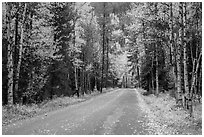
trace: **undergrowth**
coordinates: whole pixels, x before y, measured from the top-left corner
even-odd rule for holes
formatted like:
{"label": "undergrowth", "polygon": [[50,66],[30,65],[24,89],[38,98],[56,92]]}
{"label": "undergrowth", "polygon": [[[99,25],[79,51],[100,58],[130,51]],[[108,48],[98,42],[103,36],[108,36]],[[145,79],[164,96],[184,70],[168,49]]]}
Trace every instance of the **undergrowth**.
{"label": "undergrowth", "polygon": [[[78,99],[76,96],[72,97],[58,97],[54,99],[50,100],[46,100],[41,103],[37,104],[19,105],[20,104],[15,105],[11,108],[10,108],[6,105],[2,107],[2,125],[4,126],[15,122],[21,120],[29,118],[42,114],[65,107],[69,106],[70,105],[85,101],[91,98],[100,94],[100,92],[93,92],[90,94],[84,94],[84,96],[80,96]],[[113,90],[111,89],[106,89],[108,90],[105,90],[101,93],[105,93],[111,91]]]}
{"label": "undergrowth", "polygon": [[200,103],[194,103],[194,108],[193,117],[190,117],[188,111],[176,105],[176,100],[173,98],[167,93],[162,93],[157,97],[153,95],[144,96],[140,94],[138,94],[138,95],[140,99],[140,108],[148,114],[150,120],[149,125],[155,130],[153,131],[158,131],[154,134],[176,134],[189,135],[187,134],[194,135],[201,135],[202,133],[202,104]]}

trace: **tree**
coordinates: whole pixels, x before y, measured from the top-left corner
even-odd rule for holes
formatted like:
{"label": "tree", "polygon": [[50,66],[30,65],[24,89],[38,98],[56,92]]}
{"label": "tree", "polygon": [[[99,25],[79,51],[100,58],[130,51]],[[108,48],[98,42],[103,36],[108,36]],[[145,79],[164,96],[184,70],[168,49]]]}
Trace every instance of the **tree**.
{"label": "tree", "polygon": [[[158,73],[158,47],[157,43],[159,42],[156,42],[155,44],[156,54],[155,52],[156,56],[155,54],[156,58],[156,94],[158,97],[159,91],[159,80],[158,76],[159,78]],[[155,5],[155,16],[156,16],[155,20],[157,21],[157,3],[155,3],[154,7]]]}
{"label": "tree", "polygon": [[[169,29],[170,27],[170,33],[169,31],[170,35],[170,63],[172,67],[172,69],[171,73],[173,76],[173,86],[174,90],[176,90],[177,76],[177,68],[176,59],[177,61],[176,56],[176,47],[177,49],[174,39],[174,28],[173,13],[173,3],[170,3],[169,13],[170,15],[170,20],[169,25],[170,25]],[[175,92],[173,92],[173,96],[175,96]]]}
{"label": "tree", "polygon": [[[187,30],[186,32],[187,24],[187,20],[186,15],[187,17],[186,4],[188,3],[182,3],[184,4],[183,9],[183,14],[184,14],[183,18],[183,22],[182,31],[184,39],[183,47],[184,51],[183,49],[184,54],[183,52],[184,55],[183,57],[184,67],[184,81],[185,93],[188,97],[189,95],[189,88],[188,75],[187,60],[188,62],[187,57],[187,38],[186,34]],[[185,109],[187,107],[185,103],[184,105]]]}
{"label": "tree", "polygon": [[11,107],[12,107],[13,103],[13,78],[14,74],[13,69],[13,47],[11,39],[11,3],[6,3],[6,17],[7,23],[6,21],[7,27],[7,41],[8,45],[6,46],[8,46],[7,51],[8,51],[7,56],[7,61],[8,77],[8,106]]}
{"label": "tree", "polygon": [[[66,95],[66,94],[70,95],[71,93],[67,92],[70,90],[70,85],[69,85],[71,81],[69,80],[71,79],[70,74],[72,70],[73,72],[72,65],[70,58],[70,54],[69,50],[70,46],[69,40],[70,42],[72,34],[73,33],[74,27],[72,23],[73,20],[75,15],[72,11],[73,11],[73,8],[72,3],[51,3],[50,6],[51,7],[50,10],[53,15],[52,20],[51,18],[50,23],[54,28],[54,38],[53,36],[54,43],[56,46],[56,50],[54,54],[55,58],[56,56],[56,61],[52,62],[55,63],[59,64],[57,65],[53,65],[56,66],[56,67],[51,74],[52,75],[54,75],[58,78],[52,80],[59,80],[56,85],[55,85],[51,88],[53,91],[53,88],[58,88],[59,91],[60,89],[62,93]],[[52,98],[52,93],[51,96]]]}
{"label": "tree", "polygon": [[[21,34],[20,39],[19,50],[18,61],[16,71],[16,76],[15,87],[15,91],[17,95],[18,95],[17,92],[19,92],[18,86],[19,80],[20,69],[21,65],[23,52],[24,38],[25,23],[26,16],[27,4],[26,2],[24,6],[23,17],[21,25]],[[18,102],[17,100],[18,96],[17,96],[16,97],[16,102]]]}
{"label": "tree", "polygon": [[15,19],[14,29],[14,33],[13,40],[15,46],[14,47],[14,53],[13,51],[14,59],[13,63],[14,65],[14,92],[13,90],[14,94],[14,104],[18,98],[17,89],[16,91],[17,87],[18,86],[16,86],[19,80],[17,80],[17,74],[16,76],[17,72],[16,74],[17,70],[17,66],[16,68],[17,62],[16,64],[17,60],[16,62],[17,59],[15,59],[15,55],[17,54],[18,44],[19,43],[18,40],[18,34],[19,18],[19,12],[20,8],[19,7],[19,3],[15,4],[16,6],[16,10],[14,19]]}

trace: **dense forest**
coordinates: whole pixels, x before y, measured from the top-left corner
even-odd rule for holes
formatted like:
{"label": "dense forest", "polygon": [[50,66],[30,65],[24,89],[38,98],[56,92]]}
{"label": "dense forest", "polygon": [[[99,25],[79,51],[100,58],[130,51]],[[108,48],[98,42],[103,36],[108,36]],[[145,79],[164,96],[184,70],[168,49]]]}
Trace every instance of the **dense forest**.
{"label": "dense forest", "polygon": [[[59,96],[68,96],[90,94],[98,91],[102,93],[104,88],[113,87],[139,87],[147,90],[147,94],[154,94],[157,96],[161,92],[170,92],[172,96],[176,98],[177,103],[188,109],[192,112],[192,103],[195,98],[201,98],[202,94],[202,3],[194,2],[167,3],[163,2],[145,3],[106,2],[96,3],[83,2],[79,3],[73,2],[52,2],[40,3],[8,2],[2,4],[2,99],[3,105],[7,105],[11,107],[15,104],[22,104],[39,103],[45,100],[49,100]],[[119,59],[122,56],[127,56],[126,60]]]}

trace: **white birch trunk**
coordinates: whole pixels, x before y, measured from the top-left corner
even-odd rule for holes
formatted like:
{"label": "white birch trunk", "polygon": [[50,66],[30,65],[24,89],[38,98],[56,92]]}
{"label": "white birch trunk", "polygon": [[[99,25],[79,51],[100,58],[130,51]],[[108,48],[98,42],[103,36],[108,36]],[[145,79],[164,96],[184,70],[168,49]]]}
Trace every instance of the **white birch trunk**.
{"label": "white birch trunk", "polygon": [[26,2],[25,5],[23,15],[23,20],[21,26],[21,35],[19,47],[19,56],[18,54],[19,58],[16,71],[16,79],[15,88],[15,92],[19,92],[18,89],[19,80],[20,70],[22,60],[23,50],[23,45],[24,35],[24,31],[25,17],[27,6]]}

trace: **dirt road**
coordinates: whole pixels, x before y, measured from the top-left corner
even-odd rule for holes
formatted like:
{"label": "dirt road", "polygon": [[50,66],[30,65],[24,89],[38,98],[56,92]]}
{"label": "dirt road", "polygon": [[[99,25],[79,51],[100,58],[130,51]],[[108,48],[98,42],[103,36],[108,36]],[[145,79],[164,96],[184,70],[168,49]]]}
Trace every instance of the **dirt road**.
{"label": "dirt road", "polygon": [[147,120],[144,113],[140,109],[138,106],[138,101],[135,89],[117,89],[117,90],[94,97],[88,101],[77,104],[61,109],[51,112],[46,115],[42,115],[25,120],[17,122],[8,126],[2,127],[2,134],[22,134],[26,135],[30,134],[41,135],[47,134],[51,135],[55,134],[59,135],[62,134],[66,135],[67,134],[82,135],[80,134],[86,135],[93,134],[97,135],[104,134],[109,134],[120,135],[124,134],[128,135],[137,134],[148,134],[148,127],[146,126]]}

